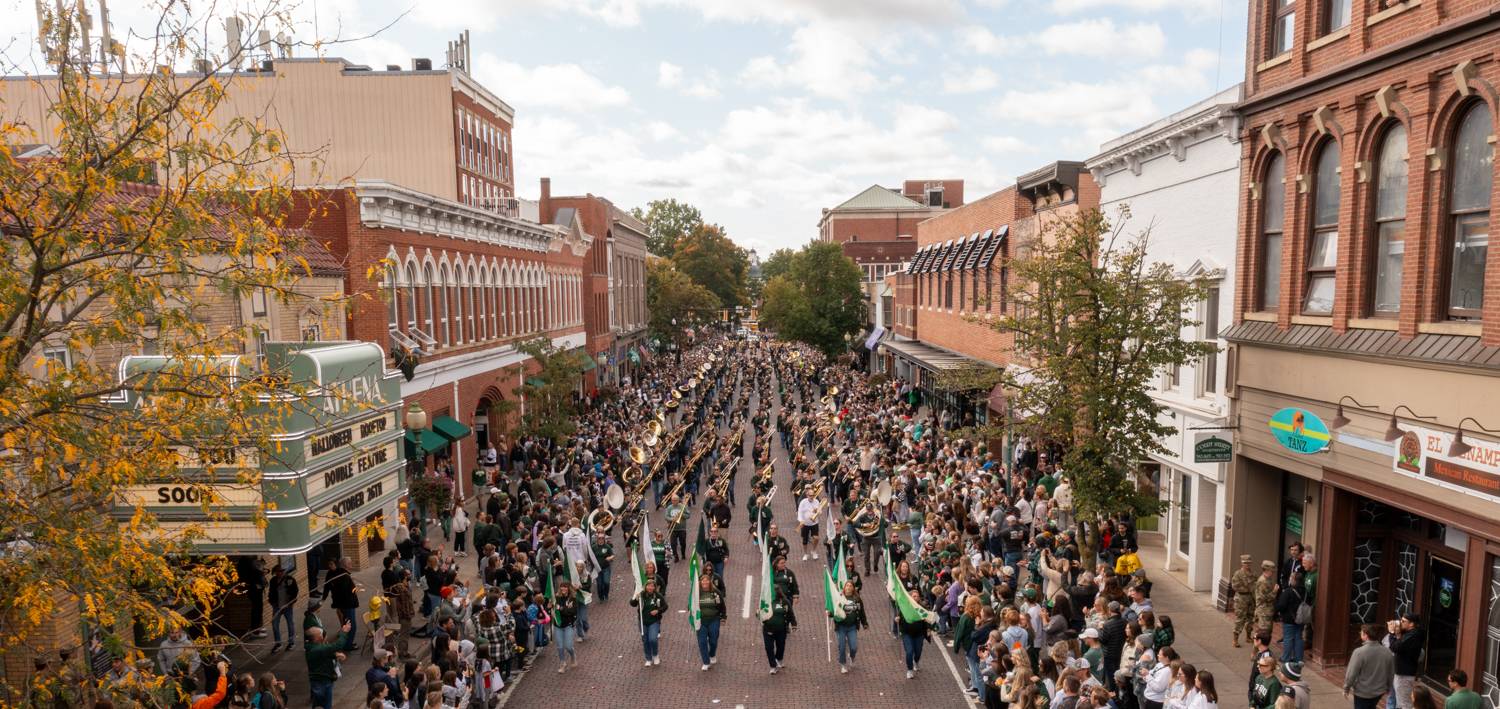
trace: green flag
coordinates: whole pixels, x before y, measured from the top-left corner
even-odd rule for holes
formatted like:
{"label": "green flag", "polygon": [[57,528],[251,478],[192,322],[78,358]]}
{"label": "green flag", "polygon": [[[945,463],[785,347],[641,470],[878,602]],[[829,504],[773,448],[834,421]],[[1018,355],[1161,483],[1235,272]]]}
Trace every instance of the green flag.
{"label": "green flag", "polygon": [[906,622],[913,623],[924,620],[930,624],[937,624],[937,614],[922,607],[915,601],[897,576],[888,551],[886,557],[887,589],[888,593]]}
{"label": "green flag", "polygon": [[762,558],[758,616],[763,621],[771,618],[775,601],[775,592],[774,573],[771,559],[765,538],[762,534],[759,538],[759,547],[761,551]]}
{"label": "green flag", "polygon": [[632,576],[635,582],[635,588],[633,594],[633,598],[639,598],[644,589],[645,581],[645,574],[641,562],[641,558],[637,548],[639,544],[631,544],[630,556],[632,572]]}
{"label": "green flag", "polygon": [[553,574],[553,565],[547,561],[547,576],[544,589],[544,595],[548,603],[549,608],[556,608],[555,590]]}
{"label": "green flag", "polygon": [[700,517],[698,536],[689,564],[689,596],[687,610],[689,624],[695,632],[700,628],[702,616],[700,601],[699,580],[702,569],[702,562],[707,543],[704,522]]}
{"label": "green flag", "polygon": [[823,573],[824,583],[825,609],[832,618],[837,621],[845,619],[846,615],[843,605],[847,599],[843,595],[841,591],[842,586],[836,582],[831,573],[825,568]]}

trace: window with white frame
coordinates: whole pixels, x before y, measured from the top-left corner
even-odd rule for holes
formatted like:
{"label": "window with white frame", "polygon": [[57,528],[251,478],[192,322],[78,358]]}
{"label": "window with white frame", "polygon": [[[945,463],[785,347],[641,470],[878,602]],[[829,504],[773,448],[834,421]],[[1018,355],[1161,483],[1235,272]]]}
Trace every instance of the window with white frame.
{"label": "window with white frame", "polygon": [[1218,351],[1220,288],[1217,284],[1208,288],[1202,307],[1199,330],[1199,341],[1214,345],[1215,351],[1201,356],[1196,379],[1199,397],[1215,394],[1219,391],[1218,380]]}
{"label": "window with white frame", "polygon": [[72,360],[71,351],[66,347],[52,347],[44,349],[42,353],[45,367],[51,372],[64,372],[70,370],[72,366]]}
{"label": "window with white frame", "polygon": [[252,290],[250,298],[252,316],[259,317],[263,317],[267,315],[269,310],[268,297],[265,287],[257,287]]}

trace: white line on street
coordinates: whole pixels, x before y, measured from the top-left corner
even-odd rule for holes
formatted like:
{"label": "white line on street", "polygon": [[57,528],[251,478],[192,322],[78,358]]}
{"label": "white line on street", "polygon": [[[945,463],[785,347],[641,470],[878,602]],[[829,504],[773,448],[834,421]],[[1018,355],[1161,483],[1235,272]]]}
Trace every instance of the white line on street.
{"label": "white line on street", "polygon": [[[958,686],[962,695],[967,699],[968,696],[966,691],[969,686],[959,672],[949,653],[945,651],[938,652],[943,658]],[[935,640],[939,650],[944,650],[942,639],[940,637]]]}
{"label": "white line on street", "polygon": [[747,620],[750,616],[752,600],[751,593],[753,585],[753,576],[747,574],[745,582],[744,600],[742,608],[742,618]]}

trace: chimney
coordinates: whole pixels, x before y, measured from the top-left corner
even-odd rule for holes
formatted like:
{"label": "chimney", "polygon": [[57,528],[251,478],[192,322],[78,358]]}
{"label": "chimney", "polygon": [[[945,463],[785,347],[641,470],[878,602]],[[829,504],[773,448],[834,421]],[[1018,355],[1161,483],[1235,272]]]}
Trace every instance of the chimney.
{"label": "chimney", "polygon": [[542,177],[540,180],[540,188],[539,209],[540,221],[545,224],[550,222],[553,216],[550,201],[551,197],[550,190],[550,177]]}

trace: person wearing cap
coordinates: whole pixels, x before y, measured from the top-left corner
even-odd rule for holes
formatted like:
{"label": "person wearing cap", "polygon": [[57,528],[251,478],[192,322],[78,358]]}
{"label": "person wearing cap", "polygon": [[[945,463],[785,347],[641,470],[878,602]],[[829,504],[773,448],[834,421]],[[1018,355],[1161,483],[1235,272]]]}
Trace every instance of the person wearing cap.
{"label": "person wearing cap", "polygon": [[1083,655],[1083,659],[1093,671],[1093,676],[1102,683],[1105,676],[1103,659],[1104,653],[1100,638],[1100,630],[1093,628],[1086,628],[1080,636],[1080,640],[1084,643],[1087,648]]}
{"label": "person wearing cap", "polygon": [[1277,585],[1274,580],[1276,569],[1275,563],[1269,560],[1263,560],[1261,564],[1262,572],[1255,582],[1254,591],[1254,613],[1256,630],[1271,630],[1273,620],[1275,616],[1275,605],[1277,594]]}
{"label": "person wearing cap", "polygon": [[1279,665],[1277,674],[1278,680],[1282,686],[1282,693],[1292,697],[1297,709],[1310,709],[1311,705],[1310,687],[1302,677],[1304,667],[1302,662],[1284,662]]}
{"label": "person wearing cap", "polygon": [[1240,558],[1240,565],[1231,578],[1231,588],[1233,592],[1233,604],[1235,618],[1233,644],[1236,648],[1241,647],[1240,639],[1242,635],[1250,642],[1254,628],[1252,610],[1253,606],[1255,578],[1251,568],[1252,556],[1244,553]]}
{"label": "person wearing cap", "polygon": [[1399,620],[1391,621],[1387,624],[1387,634],[1384,643],[1391,651],[1394,657],[1394,697],[1399,709],[1412,709],[1413,702],[1412,694],[1425,642],[1425,631],[1420,625],[1420,616],[1413,612],[1406,612]]}
{"label": "person wearing cap", "polygon": [[367,669],[365,676],[366,685],[371,686],[379,684],[386,686],[389,690],[389,696],[399,698],[401,689],[399,681],[390,673],[390,652],[382,648],[374,650],[371,667]]}

